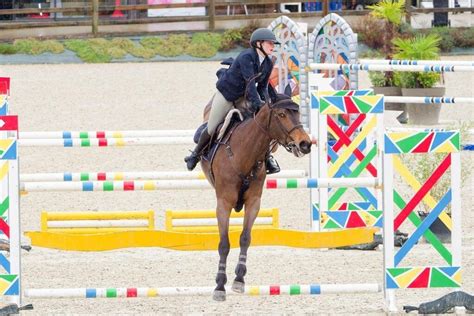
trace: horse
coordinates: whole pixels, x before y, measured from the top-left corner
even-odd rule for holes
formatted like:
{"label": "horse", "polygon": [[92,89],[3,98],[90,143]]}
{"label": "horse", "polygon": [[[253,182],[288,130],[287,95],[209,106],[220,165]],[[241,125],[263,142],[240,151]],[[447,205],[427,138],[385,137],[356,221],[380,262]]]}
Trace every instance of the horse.
{"label": "horse", "polygon": [[239,293],[243,293],[245,289],[244,277],[247,271],[246,267],[247,251],[251,242],[251,230],[260,209],[261,198],[266,176],[265,160],[271,146],[277,143],[282,146],[297,157],[310,153],[312,143],[310,137],[304,130],[300,120],[299,106],[286,95],[278,94],[276,101],[271,104],[267,102],[258,112],[244,121],[228,132],[224,139],[218,142],[212,159],[204,157],[201,161],[201,167],[207,179],[214,188],[217,200],[216,211],[220,241],[218,247],[219,259],[218,270],[216,280],[217,285],[213,292],[213,299],[217,301],[225,301],[226,297],[225,283],[227,283],[226,268],[227,259],[230,249],[229,234],[229,220],[232,208],[239,212],[245,206],[243,228],[240,238],[240,254],[238,263],[235,270],[236,276],[232,285],[232,290]]}

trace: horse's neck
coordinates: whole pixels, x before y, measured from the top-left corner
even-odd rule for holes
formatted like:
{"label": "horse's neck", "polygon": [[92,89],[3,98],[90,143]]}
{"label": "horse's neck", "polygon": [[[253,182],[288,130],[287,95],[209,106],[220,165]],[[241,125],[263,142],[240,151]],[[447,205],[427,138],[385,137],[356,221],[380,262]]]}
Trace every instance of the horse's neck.
{"label": "horse's neck", "polygon": [[[233,141],[236,143],[233,147],[231,143],[233,153],[235,156],[235,161],[238,162],[242,171],[250,170],[258,161],[263,161],[269,149],[271,139],[268,134],[264,130],[267,126],[269,113],[260,113],[256,119],[251,119],[243,123],[239,128],[242,131],[238,133],[238,136],[234,134]],[[236,150],[237,143],[240,148],[237,154]],[[268,109],[261,109],[265,111]]]}

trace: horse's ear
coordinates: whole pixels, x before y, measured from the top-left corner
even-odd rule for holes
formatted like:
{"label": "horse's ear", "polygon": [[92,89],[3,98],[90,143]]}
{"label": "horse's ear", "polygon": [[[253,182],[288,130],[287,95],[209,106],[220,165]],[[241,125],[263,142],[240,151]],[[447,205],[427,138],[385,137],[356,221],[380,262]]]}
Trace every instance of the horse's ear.
{"label": "horse's ear", "polygon": [[284,91],[284,94],[288,96],[289,97],[291,97],[292,93],[292,90],[290,84],[287,84]]}

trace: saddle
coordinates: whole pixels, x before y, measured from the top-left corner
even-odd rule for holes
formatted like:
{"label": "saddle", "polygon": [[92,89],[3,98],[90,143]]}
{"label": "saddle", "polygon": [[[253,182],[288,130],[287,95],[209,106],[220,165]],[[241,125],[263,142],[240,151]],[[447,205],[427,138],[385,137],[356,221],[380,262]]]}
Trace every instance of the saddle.
{"label": "saddle", "polygon": [[[214,157],[220,144],[226,144],[230,138],[232,132],[243,120],[243,118],[239,111],[233,108],[228,114],[224,122],[219,125],[214,133],[211,138],[208,145],[205,148],[202,154],[202,158],[208,161],[212,164],[213,157]],[[196,131],[192,140],[197,144],[202,133],[207,127],[207,122],[204,122]]]}

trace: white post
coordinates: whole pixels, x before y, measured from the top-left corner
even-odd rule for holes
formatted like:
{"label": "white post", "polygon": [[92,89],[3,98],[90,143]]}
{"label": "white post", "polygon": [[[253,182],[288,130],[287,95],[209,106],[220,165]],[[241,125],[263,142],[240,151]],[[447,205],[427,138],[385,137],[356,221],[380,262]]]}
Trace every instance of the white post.
{"label": "white post", "polygon": [[[310,154],[310,172],[309,176],[316,178],[320,176],[319,171],[319,149],[321,145],[321,141],[319,138],[319,109],[315,108],[315,104],[311,93],[309,93],[310,101],[310,109],[309,113],[310,117],[309,124],[310,135],[317,135],[317,145],[318,149],[314,148]],[[319,203],[319,189],[310,189],[310,215],[311,229],[314,231],[320,231],[320,216],[314,217],[314,207],[315,203]],[[310,90],[313,88],[308,84]]]}
{"label": "white post", "polygon": [[452,252],[452,266],[457,266],[461,267],[462,255],[462,219],[461,196],[461,169],[460,152],[451,153],[451,187],[452,193],[451,208],[452,230],[451,240]]}
{"label": "white post", "polygon": [[8,191],[9,197],[8,224],[10,228],[10,274],[14,274],[18,275],[18,287],[20,291],[18,296],[14,296],[13,302],[19,306],[21,306],[21,266],[20,245],[21,241],[20,232],[21,228],[20,223],[19,187],[19,169],[18,156],[17,159],[9,161],[9,177]]}
{"label": "white post", "polygon": [[[327,178],[328,172],[328,163],[327,159],[328,155],[327,132],[328,134],[327,123],[327,115],[321,115],[319,107],[318,109],[318,150],[319,160],[318,171],[319,177]],[[328,212],[328,188],[319,188],[318,200],[317,200],[319,212],[319,230],[321,230],[321,215]]]}
{"label": "white post", "polygon": [[394,215],[393,192],[393,158],[391,154],[386,154],[384,149],[383,152],[383,165],[382,163],[383,177],[383,239],[384,242],[383,247],[384,259],[383,280],[384,284],[385,306],[388,312],[396,312],[397,310],[395,299],[395,294],[393,289],[387,289],[386,274],[387,268],[394,267]]}

